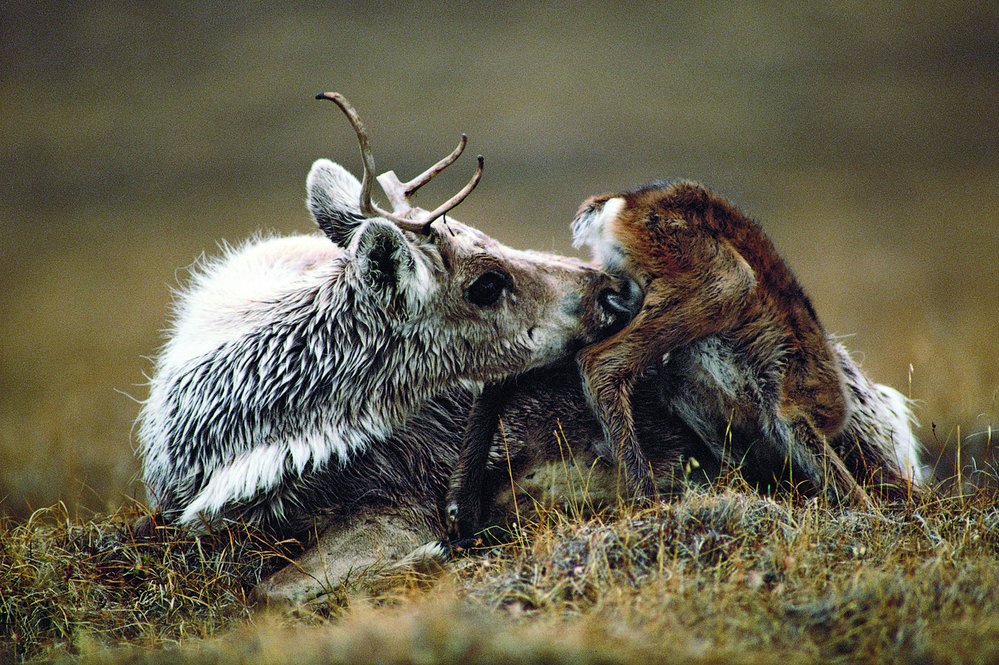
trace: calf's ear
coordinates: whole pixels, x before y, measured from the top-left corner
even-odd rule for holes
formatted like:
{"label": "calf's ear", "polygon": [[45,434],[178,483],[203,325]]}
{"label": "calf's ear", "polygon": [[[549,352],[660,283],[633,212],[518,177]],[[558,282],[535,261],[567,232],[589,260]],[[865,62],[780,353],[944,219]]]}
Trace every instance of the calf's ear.
{"label": "calf's ear", "polygon": [[307,203],[314,220],[332,242],[344,248],[349,244],[351,235],[365,219],[360,213],[359,202],[361,191],[361,183],[343,167],[327,159],[319,159],[313,163],[307,178]]}
{"label": "calf's ear", "polygon": [[571,225],[574,246],[578,248],[586,245],[590,251],[592,260],[602,265],[603,269],[612,272],[618,272],[625,268],[624,258],[620,244],[615,234],[614,223],[626,205],[625,198],[612,195],[604,195],[589,198],[580,208]]}
{"label": "calf's ear", "polygon": [[571,225],[574,246],[578,248],[586,245],[595,251],[600,245],[604,244],[610,233],[609,227],[611,222],[615,219],[625,206],[625,202],[623,198],[610,195],[602,195],[589,198],[581,205]]}

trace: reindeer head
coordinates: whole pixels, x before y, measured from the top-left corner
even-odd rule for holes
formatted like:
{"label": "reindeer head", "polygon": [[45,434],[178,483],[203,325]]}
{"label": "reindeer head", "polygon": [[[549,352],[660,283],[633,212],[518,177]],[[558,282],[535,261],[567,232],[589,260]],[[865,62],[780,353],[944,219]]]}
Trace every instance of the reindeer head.
{"label": "reindeer head", "polygon": [[483,158],[479,155],[477,170],[462,190],[431,212],[412,205],[411,195],[458,159],[468,142],[464,134],[455,151],[412,180],[403,184],[392,170],[377,177],[393,208],[386,211],[372,201],[374,162],[366,129],[351,104],[339,93],[322,93],[316,98],[334,101],[349,119],[357,134],[364,170],[361,181],[333,162],[322,159],[314,163],[307,180],[308,204],[317,224],[332,242],[348,250],[350,272],[359,292],[366,294],[399,325],[413,331],[424,328],[436,341],[448,344],[470,379],[488,380],[543,365],[565,356],[575,347],[604,337],[629,322],[640,305],[642,294],[634,283],[610,276],[578,260],[549,254],[511,249],[477,230],[445,216],[473,190],[482,176]]}

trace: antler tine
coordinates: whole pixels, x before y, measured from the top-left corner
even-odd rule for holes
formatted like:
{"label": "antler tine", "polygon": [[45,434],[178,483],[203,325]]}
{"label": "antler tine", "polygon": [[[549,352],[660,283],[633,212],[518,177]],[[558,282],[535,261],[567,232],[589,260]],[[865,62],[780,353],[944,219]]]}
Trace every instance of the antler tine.
{"label": "antler tine", "polygon": [[[352,125],[357,136],[363,164],[362,189],[359,205],[362,213],[367,217],[381,216],[394,222],[402,228],[417,233],[428,233],[429,224],[421,222],[416,222],[384,210],[380,208],[372,202],[372,182],[374,178],[375,166],[367,132],[358,114],[351,103],[342,94],[335,92],[325,92],[317,94],[316,99],[333,101],[344,113]],[[393,193],[387,192],[391,198]]]}
{"label": "antler tine", "polygon": [[419,188],[426,184],[449,166],[454,163],[464,150],[467,144],[467,135],[462,134],[458,145],[452,152],[418,176],[405,183],[401,182],[394,171],[388,171],[380,175],[376,179],[379,183],[389,198],[395,212],[406,214],[413,208],[409,199]]}
{"label": "antler tine", "polygon": [[419,234],[429,234],[431,223],[461,203],[477,185],[483,174],[484,158],[479,154],[477,169],[468,183],[455,195],[431,212],[410,206],[409,197],[457,160],[467,146],[467,136],[462,134],[458,146],[448,155],[415,178],[405,183],[400,182],[394,171],[385,172],[376,178],[393,205],[394,213],[386,211],[374,204],[371,197],[375,166],[367,132],[356,110],[344,96],[336,92],[325,92],[317,95],[315,99],[324,99],[335,102],[351,123],[357,136],[364,167],[361,186],[362,190],[359,204],[362,214],[368,217],[378,216],[391,220],[401,228]]}
{"label": "antler tine", "polygon": [[428,230],[433,221],[450,211],[462,202],[471,192],[476,187],[482,176],[484,164],[484,157],[481,155],[477,155],[477,167],[475,172],[469,182],[456,194],[443,204],[433,211],[420,216],[420,220],[423,226]]}
{"label": "antler tine", "polygon": [[454,163],[463,152],[467,144],[468,139],[466,134],[462,133],[458,145],[452,152],[418,176],[403,184],[404,191],[407,198],[411,196],[421,187],[426,184],[449,166]]}
{"label": "antler tine", "polygon": [[430,224],[462,202],[477,185],[482,176],[484,161],[483,155],[477,155],[478,166],[471,179],[462,190],[432,212],[419,208],[410,207],[409,196],[417,189],[428,182],[452,163],[462,153],[468,137],[462,135],[462,141],[456,150],[419,176],[406,183],[401,183],[393,170],[380,175],[376,178],[391,200],[396,211],[414,211],[408,218],[425,229],[423,232],[429,232]]}
{"label": "antler tine", "polygon": [[362,193],[360,200],[361,212],[367,216],[374,216],[376,213],[371,202],[372,183],[375,165],[366,128],[351,103],[342,94],[335,92],[326,92],[316,95],[317,100],[325,99],[334,102],[348,118],[355,131],[358,141],[363,164]]}

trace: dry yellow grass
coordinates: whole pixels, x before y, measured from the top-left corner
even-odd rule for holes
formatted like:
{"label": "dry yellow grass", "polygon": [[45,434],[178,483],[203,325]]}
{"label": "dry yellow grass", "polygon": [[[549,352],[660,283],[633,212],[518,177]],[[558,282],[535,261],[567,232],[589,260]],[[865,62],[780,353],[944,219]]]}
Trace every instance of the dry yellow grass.
{"label": "dry yellow grass", "polygon": [[159,542],[136,542],[127,534],[135,509],[78,523],[56,507],[20,524],[3,523],[0,562],[0,640],[7,642],[6,657],[79,658],[81,662],[275,662],[415,663],[530,662],[602,663],[649,662],[731,663],[849,662],[993,662],[999,653],[999,512],[994,495],[982,490],[966,496],[933,493],[922,502],[873,514],[830,509],[821,502],[759,498],[734,482],[709,490],[693,490],[676,502],[638,511],[624,506],[585,518],[565,508],[546,509],[528,518],[509,544],[451,563],[437,579],[403,579],[397,588],[371,595],[354,588],[337,590],[324,601],[294,611],[254,610],[246,605],[246,592],[263,571],[272,570],[288,551],[239,528],[200,541],[175,531]]}

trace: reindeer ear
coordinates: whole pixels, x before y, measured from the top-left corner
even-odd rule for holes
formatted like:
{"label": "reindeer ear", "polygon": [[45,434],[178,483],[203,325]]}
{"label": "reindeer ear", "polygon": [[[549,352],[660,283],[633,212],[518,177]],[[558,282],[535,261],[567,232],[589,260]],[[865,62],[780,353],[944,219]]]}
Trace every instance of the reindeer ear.
{"label": "reindeer ear", "polygon": [[379,220],[368,220],[359,228],[351,244],[356,273],[363,287],[373,293],[387,306],[400,300],[411,312],[425,301],[431,290],[431,277],[422,257],[418,256],[407,237],[395,224]]}
{"label": "reindeer ear", "polygon": [[312,166],[307,178],[308,207],[316,223],[335,245],[346,246],[349,242],[350,236],[364,219],[359,210],[359,202],[361,191],[361,184],[356,178],[341,166],[327,159],[318,159]]}
{"label": "reindeer ear", "polygon": [[603,266],[604,270],[617,271],[623,269],[624,257],[622,247],[614,232],[614,222],[626,205],[625,198],[610,195],[589,198],[582,206],[572,224],[573,243],[576,248],[586,245],[590,250],[592,259]]}
{"label": "reindeer ear", "polygon": [[618,215],[625,206],[625,202],[623,198],[610,195],[604,195],[590,198],[582,204],[571,226],[574,246],[578,248],[584,245],[589,247],[596,253],[600,247],[611,239],[609,225]]}

